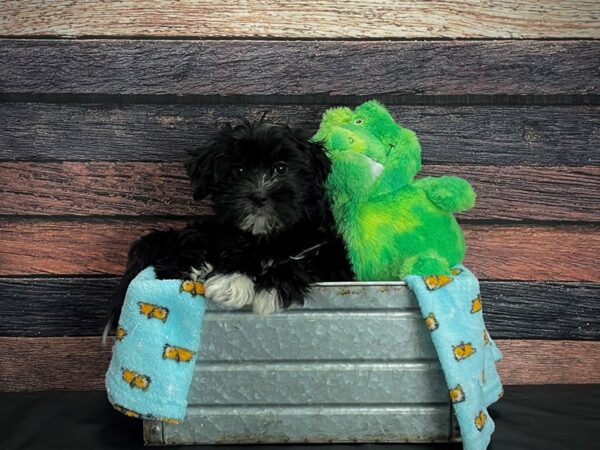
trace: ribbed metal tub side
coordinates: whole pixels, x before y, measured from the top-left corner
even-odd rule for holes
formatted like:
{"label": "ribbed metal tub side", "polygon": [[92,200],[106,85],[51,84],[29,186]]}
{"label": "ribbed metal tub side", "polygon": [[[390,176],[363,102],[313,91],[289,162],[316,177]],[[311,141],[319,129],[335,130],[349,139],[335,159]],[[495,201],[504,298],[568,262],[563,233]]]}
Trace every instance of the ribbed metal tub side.
{"label": "ribbed metal tub side", "polygon": [[200,351],[188,400],[188,412],[185,421],[179,425],[148,421],[144,422],[144,439],[147,444],[173,445],[188,444],[372,442],[445,442],[458,439],[444,378],[432,344],[412,293],[402,282],[372,283],[324,283],[314,286],[306,306],[293,308],[282,314],[260,317],[246,310],[227,311],[212,303],[208,308],[203,327]]}

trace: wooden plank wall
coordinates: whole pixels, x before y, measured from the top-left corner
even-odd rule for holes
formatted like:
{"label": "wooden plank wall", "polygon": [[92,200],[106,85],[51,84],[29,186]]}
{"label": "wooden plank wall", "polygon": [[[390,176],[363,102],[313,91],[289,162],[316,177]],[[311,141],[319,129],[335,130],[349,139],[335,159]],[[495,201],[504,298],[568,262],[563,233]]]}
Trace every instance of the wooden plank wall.
{"label": "wooden plank wall", "polygon": [[272,0],[237,2],[179,1],[70,2],[0,1],[0,311],[0,390],[101,389],[111,347],[102,347],[98,338],[108,295],[122,270],[129,242],[149,228],[181,225],[192,216],[212,213],[210,203],[193,204],[181,163],[187,149],[204,142],[217,124],[270,111],[270,119],[315,129],[325,108],[379,97],[402,123],[418,132],[423,145],[424,173],[463,175],[473,183],[479,195],[477,208],[460,217],[470,246],[467,263],[481,279],[487,325],[507,356],[500,366],[505,383],[600,383],[600,48],[600,4],[596,1],[428,1],[400,2],[319,0],[310,4]]}

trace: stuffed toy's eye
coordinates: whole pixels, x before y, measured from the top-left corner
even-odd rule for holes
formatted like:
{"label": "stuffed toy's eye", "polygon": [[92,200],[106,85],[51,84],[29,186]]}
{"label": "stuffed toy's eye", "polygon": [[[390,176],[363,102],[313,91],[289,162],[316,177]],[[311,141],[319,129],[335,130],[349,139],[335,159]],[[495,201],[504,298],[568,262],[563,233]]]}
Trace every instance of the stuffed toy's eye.
{"label": "stuffed toy's eye", "polygon": [[244,168],[241,166],[234,166],[233,169],[233,174],[236,175],[240,175],[244,173]]}
{"label": "stuffed toy's eye", "polygon": [[361,119],[356,119],[355,122],[355,124],[359,125],[363,123],[363,120]]}
{"label": "stuffed toy's eye", "polygon": [[288,169],[288,167],[285,163],[279,162],[274,165],[272,169],[272,174],[275,175],[282,175],[286,173]]}

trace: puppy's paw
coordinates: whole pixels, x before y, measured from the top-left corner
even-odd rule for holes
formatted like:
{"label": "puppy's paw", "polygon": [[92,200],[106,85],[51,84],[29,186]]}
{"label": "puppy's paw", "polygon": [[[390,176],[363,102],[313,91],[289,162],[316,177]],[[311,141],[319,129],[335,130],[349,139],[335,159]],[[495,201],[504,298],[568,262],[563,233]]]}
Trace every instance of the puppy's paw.
{"label": "puppy's paw", "polygon": [[261,290],[257,292],[252,303],[253,311],[262,316],[264,316],[281,311],[281,300],[278,291],[275,289],[271,289],[269,290]]}
{"label": "puppy's paw", "polygon": [[199,281],[203,280],[213,271],[214,267],[206,262],[201,265],[199,269],[191,267],[191,271],[189,275],[189,278],[194,281]]}
{"label": "puppy's paw", "polygon": [[255,295],[254,282],[248,277],[240,273],[232,273],[228,274],[216,274],[208,278],[205,283],[205,293],[206,297],[213,301],[220,303],[229,308],[238,309],[244,306],[252,303]]}

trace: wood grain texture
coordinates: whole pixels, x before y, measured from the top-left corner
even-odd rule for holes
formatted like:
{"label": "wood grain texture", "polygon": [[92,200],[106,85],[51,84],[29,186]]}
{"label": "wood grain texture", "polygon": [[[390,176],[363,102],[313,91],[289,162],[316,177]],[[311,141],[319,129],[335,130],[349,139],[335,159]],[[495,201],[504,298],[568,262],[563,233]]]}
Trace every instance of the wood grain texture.
{"label": "wood grain texture", "polygon": [[502,340],[496,341],[505,358],[498,363],[498,369],[504,384],[509,385],[534,384],[596,384],[600,382],[600,342],[548,341],[537,341]]}
{"label": "wood grain texture", "polygon": [[[0,379],[0,392],[18,392],[56,390],[81,390],[104,389],[104,377],[110,358],[113,341],[112,337],[104,347],[99,337],[57,338],[26,338],[0,337],[0,371],[3,375]],[[540,384],[587,384],[600,383],[600,342],[497,340],[498,345],[504,355],[504,359],[497,365],[504,385]]]}
{"label": "wood grain texture", "polygon": [[[494,337],[502,339],[555,339],[600,340],[600,284],[588,283],[562,283],[481,281],[481,287],[486,325]],[[0,324],[0,336],[87,336],[100,334],[104,325],[107,301],[117,283],[117,278],[25,278],[0,278],[0,305],[5,319]]]}
{"label": "wood grain texture", "polygon": [[11,391],[75,390],[104,389],[104,378],[110,359],[113,339],[106,345],[102,345],[100,338],[95,337],[73,338],[12,338],[0,337],[0,391],[4,392]]}
{"label": "wood grain texture", "polygon": [[93,40],[75,41],[53,40],[0,40],[0,92],[30,94],[52,93],[60,94],[169,95],[173,97],[191,96],[304,95],[337,96],[451,95],[592,94],[600,92],[600,79],[597,75],[597,62],[600,57],[600,43],[592,41],[373,41],[369,42],[255,41],[177,41]]}
{"label": "wood grain texture", "polygon": [[118,278],[56,278],[0,278],[0,305],[11,310],[6,314],[7,320],[0,322],[0,336],[80,336],[101,334],[106,320],[108,300],[118,282]]}
{"label": "wood grain texture", "polygon": [[600,207],[600,167],[588,166],[575,168],[563,167],[538,168],[527,166],[501,167],[474,166],[466,165],[448,166],[429,165],[424,168],[420,175],[452,175],[465,178],[472,184],[477,194],[477,201],[474,209],[464,214],[459,214],[458,219],[548,220],[571,221],[598,221]]}
{"label": "wood grain texture", "polygon": [[597,269],[600,265],[600,227],[556,226],[503,226],[481,225],[464,225],[468,251],[464,264],[471,268],[480,279],[539,281],[600,281],[600,275]]}
{"label": "wood grain texture", "polygon": [[[8,160],[157,161],[179,161],[186,157],[188,149],[207,144],[218,124],[237,123],[240,117],[259,118],[266,110],[270,121],[316,131],[323,113],[330,105],[148,105],[5,103],[0,108],[0,159]],[[417,132],[423,149],[424,164],[449,163],[499,165],[600,165],[600,153],[596,149],[596,143],[600,141],[600,106],[548,106],[544,107],[508,106],[449,107],[388,105],[391,112],[403,125]]]}
{"label": "wood grain texture", "polygon": [[207,203],[194,203],[191,199],[191,187],[182,163],[81,163],[63,162],[59,163],[0,163],[0,169],[5,183],[0,192],[0,214],[38,214],[77,215],[81,216],[122,214],[136,216],[141,215],[174,214],[199,215],[213,212]]}
{"label": "wood grain texture", "polygon": [[[81,222],[28,220],[22,221],[0,220],[0,276],[51,275],[119,275],[123,272],[128,248],[135,239],[152,229],[180,228],[185,225],[186,220],[130,221],[118,220]],[[600,228],[593,226],[501,226],[464,224],[464,228],[467,240],[468,254],[465,264],[475,270],[479,278],[488,279],[538,281],[600,281],[600,274],[596,268],[600,266]]]}
{"label": "wood grain texture", "polygon": [[67,275],[71,274],[90,275],[121,275],[124,271],[128,249],[134,240],[153,229],[183,228],[187,220],[174,220],[168,221],[160,220],[143,222],[116,220],[83,222],[11,221],[0,221],[0,275]]}
{"label": "wood grain texture", "polygon": [[369,0],[353,1],[320,0],[309,4],[277,0],[221,1],[217,7],[210,0],[158,1],[145,0],[110,2],[97,0],[82,2],[64,2],[45,0],[22,2],[15,0],[5,0],[0,18],[0,34],[14,36],[52,36],[75,37],[83,36],[222,37],[345,38],[540,38],[558,37],[599,38],[600,34],[597,24],[600,9],[596,1],[548,1],[522,0],[486,2],[467,0],[448,2],[443,0],[387,2]]}
{"label": "wood grain texture", "polygon": [[587,283],[521,282],[481,281],[481,292],[484,305],[484,315],[487,327],[495,337],[503,339],[578,339],[600,340],[600,287],[596,284]]}
{"label": "wood grain texture", "polygon": [[[71,215],[75,216],[104,215],[146,216],[151,215],[195,215],[211,213],[210,207],[206,202],[196,203],[191,200],[191,190],[182,163],[71,162],[49,163],[15,162],[0,162],[3,184],[0,190],[0,214],[25,216],[30,215]],[[523,166],[427,165],[421,175],[451,175],[462,176],[470,181],[478,194],[477,206],[459,218],[464,219],[548,220],[597,222],[600,203],[600,167],[593,166],[571,167],[535,167]]]}

